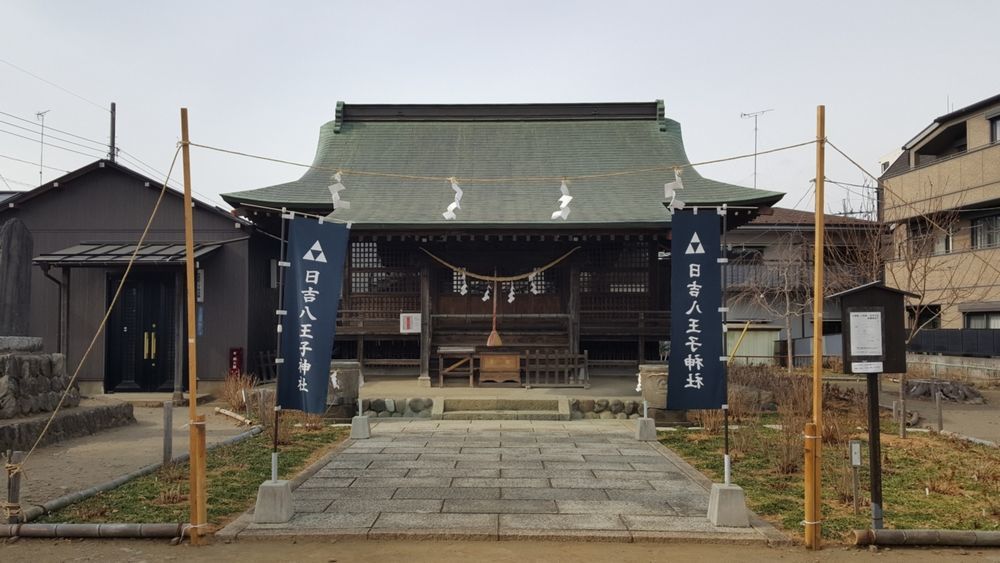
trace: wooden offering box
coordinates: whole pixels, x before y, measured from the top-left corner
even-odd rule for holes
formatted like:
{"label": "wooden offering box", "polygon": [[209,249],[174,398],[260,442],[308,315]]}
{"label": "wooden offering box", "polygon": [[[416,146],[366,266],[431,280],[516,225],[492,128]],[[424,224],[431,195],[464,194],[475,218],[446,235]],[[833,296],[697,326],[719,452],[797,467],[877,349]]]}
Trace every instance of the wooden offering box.
{"label": "wooden offering box", "polygon": [[520,370],[521,358],[520,354],[508,352],[480,352],[479,357],[479,379],[480,383],[486,382],[503,383],[521,383],[521,377]]}

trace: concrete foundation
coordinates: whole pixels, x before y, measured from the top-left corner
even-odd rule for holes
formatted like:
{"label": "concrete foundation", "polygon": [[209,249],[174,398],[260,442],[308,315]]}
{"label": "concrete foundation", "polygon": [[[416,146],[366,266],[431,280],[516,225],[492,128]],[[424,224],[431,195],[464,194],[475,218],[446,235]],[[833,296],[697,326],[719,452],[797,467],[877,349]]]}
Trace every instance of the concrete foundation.
{"label": "concrete foundation", "polygon": [[657,439],[655,424],[653,418],[640,418],[636,419],[636,423],[635,436],[638,441],[656,441]]}
{"label": "concrete foundation", "polygon": [[352,418],[350,438],[355,440],[360,439],[369,439],[371,436],[371,430],[368,416],[356,416]]}
{"label": "concrete foundation", "polygon": [[708,518],[713,525],[723,527],[733,527],[744,528],[750,526],[748,513],[745,502],[745,496],[742,488],[736,485],[729,485],[713,483],[709,497]]}
{"label": "concrete foundation", "polygon": [[259,487],[254,514],[254,523],[285,523],[291,520],[294,513],[292,502],[292,494],[290,482],[286,480],[270,481],[263,482]]}

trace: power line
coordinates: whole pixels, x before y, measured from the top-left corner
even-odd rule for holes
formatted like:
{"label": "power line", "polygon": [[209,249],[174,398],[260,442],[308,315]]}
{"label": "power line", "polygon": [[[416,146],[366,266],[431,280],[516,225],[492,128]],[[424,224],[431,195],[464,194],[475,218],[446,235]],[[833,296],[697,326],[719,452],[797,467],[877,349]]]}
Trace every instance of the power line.
{"label": "power line", "polygon": [[[46,127],[46,136],[49,138],[54,139],[89,150],[98,150],[90,146],[70,140],[59,137],[48,133],[48,130],[53,129],[50,127]],[[20,129],[36,135],[41,135],[41,133],[32,129],[0,119],[0,123]]]}
{"label": "power line", "polygon": [[[82,140],[88,141],[98,145],[103,148],[107,148],[107,143],[79,135],[52,127],[47,125],[45,130],[50,130]],[[2,115],[16,119],[28,123],[37,127],[40,127],[37,121],[29,120],[7,112],[0,111],[0,115]]]}
{"label": "power line", "polygon": [[[38,162],[34,162],[14,157],[8,155],[0,154],[0,158],[4,158],[13,161],[31,165],[34,166],[39,166]],[[48,169],[57,171],[65,173],[69,173],[70,171],[63,169],[46,165],[41,167]]]}
{"label": "power line", "polygon": [[0,59],[0,63],[3,63],[15,69],[36,79],[60,90],[96,107],[106,112],[110,111],[103,106],[84,97],[70,90],[52,82],[4,59]]}
{"label": "power line", "polygon": [[[132,165],[142,169],[148,174],[152,174],[156,176],[164,176],[164,174],[155,168],[143,161],[133,154],[119,148],[121,154],[121,158]],[[225,204],[220,204],[219,200],[193,189],[191,191],[207,202],[208,201],[217,206],[224,208]],[[182,190],[182,187],[175,183],[170,186],[178,190]]]}
{"label": "power line", "polygon": [[13,190],[9,184],[7,180],[3,175],[4,174],[0,173],[0,180],[2,180],[4,184],[8,189],[9,190]]}
{"label": "power line", "polygon": [[[49,143],[45,146],[48,146],[91,158],[103,158],[104,154],[96,156],[76,150],[64,147],[59,145]],[[2,129],[0,129],[0,133],[3,133],[36,143],[38,143],[39,139],[33,139],[29,137],[13,132]],[[30,163],[39,167],[39,163]],[[43,168],[47,168],[46,166],[42,166]],[[90,150],[96,150],[95,148]]]}

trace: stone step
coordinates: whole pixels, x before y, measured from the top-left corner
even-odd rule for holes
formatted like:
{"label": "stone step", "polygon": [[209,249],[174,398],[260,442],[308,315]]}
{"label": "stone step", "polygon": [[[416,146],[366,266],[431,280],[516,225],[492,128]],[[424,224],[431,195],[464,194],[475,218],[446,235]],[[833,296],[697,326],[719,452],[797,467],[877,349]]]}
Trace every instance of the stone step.
{"label": "stone step", "polygon": [[555,410],[483,410],[466,410],[446,411],[441,415],[441,419],[446,420],[546,420],[550,421],[565,420],[561,416],[559,411]]}
{"label": "stone step", "polygon": [[569,402],[567,398],[547,399],[464,398],[435,398],[430,418],[441,420],[570,420]]}

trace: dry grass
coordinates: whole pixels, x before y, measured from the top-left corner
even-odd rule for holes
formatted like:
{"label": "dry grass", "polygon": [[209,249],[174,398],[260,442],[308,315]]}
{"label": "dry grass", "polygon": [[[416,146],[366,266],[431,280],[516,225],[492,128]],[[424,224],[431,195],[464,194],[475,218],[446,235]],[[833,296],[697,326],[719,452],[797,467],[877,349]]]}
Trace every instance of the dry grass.
{"label": "dry grass", "polygon": [[224,401],[226,402],[230,409],[237,413],[244,412],[247,406],[246,401],[251,395],[253,389],[257,382],[256,376],[248,373],[232,374],[231,373],[226,375],[222,392]]}

